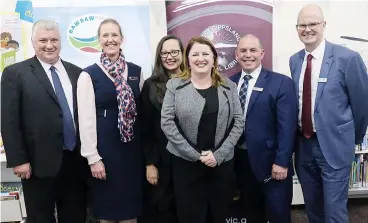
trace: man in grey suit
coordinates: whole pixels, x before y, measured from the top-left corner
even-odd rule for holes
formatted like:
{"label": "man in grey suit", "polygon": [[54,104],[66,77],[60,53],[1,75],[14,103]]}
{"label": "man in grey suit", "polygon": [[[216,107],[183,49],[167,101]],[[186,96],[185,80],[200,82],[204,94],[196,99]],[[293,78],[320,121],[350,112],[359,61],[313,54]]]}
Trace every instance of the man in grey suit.
{"label": "man in grey suit", "polygon": [[326,24],[322,11],[317,5],[308,5],[300,11],[296,26],[300,40],[304,43],[305,48],[294,55],[290,58],[290,68],[292,77],[294,81],[299,102],[299,133],[296,154],[296,170],[302,187],[309,223],[348,223],[347,206],[350,170],[354,155],[355,144],[360,144],[366,132],[368,119],[368,79],[367,70],[360,55],[356,52],[341,46],[325,41],[323,34]]}

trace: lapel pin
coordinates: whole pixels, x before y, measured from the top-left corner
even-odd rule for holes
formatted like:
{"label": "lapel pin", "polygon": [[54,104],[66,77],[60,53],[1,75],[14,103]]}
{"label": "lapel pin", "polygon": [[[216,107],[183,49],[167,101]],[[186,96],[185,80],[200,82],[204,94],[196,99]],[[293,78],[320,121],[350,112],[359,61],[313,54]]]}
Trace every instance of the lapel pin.
{"label": "lapel pin", "polygon": [[318,82],[321,83],[326,83],[327,82],[327,78],[319,78]]}
{"label": "lapel pin", "polygon": [[255,87],[252,89],[255,91],[262,92],[263,90],[263,88]]}
{"label": "lapel pin", "polygon": [[130,80],[138,80],[138,77],[130,76],[127,78]]}

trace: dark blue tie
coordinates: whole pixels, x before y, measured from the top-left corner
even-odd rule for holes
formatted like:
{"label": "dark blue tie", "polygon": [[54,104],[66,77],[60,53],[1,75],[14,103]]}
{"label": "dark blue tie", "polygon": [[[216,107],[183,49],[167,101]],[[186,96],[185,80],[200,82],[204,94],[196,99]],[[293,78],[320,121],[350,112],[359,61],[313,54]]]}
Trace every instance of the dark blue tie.
{"label": "dark blue tie", "polygon": [[51,66],[50,71],[51,69],[51,74],[54,86],[55,92],[62,110],[63,116],[63,131],[64,145],[65,149],[72,151],[73,151],[74,148],[76,144],[76,134],[74,126],[73,118],[70,110],[69,107],[61,82],[54,66]]}
{"label": "dark blue tie", "polygon": [[247,74],[243,77],[244,81],[242,84],[240,88],[239,94],[240,102],[244,113],[245,108],[247,93],[249,82],[249,81],[252,77],[252,76]]}

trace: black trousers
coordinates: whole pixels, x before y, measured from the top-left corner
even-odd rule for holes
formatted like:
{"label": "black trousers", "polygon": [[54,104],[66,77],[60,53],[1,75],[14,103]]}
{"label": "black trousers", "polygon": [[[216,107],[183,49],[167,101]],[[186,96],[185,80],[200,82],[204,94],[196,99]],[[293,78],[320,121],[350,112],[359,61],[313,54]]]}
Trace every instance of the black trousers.
{"label": "black trousers", "polygon": [[173,156],[173,177],[175,197],[176,199],[179,223],[187,223],[191,222],[200,223],[224,223],[228,214],[228,210],[232,197],[232,183],[235,176],[233,169],[233,161],[226,162],[214,168],[208,167],[199,161],[195,162],[191,162],[175,156]]}
{"label": "black trousers", "polygon": [[292,190],[292,176],[288,176],[284,181],[270,180],[265,184],[258,181],[252,172],[248,157],[248,152],[244,150],[239,149],[236,151],[235,170],[237,177],[238,185],[241,193],[240,202],[242,213],[244,213],[247,223],[291,223],[291,216]]}
{"label": "black trousers", "polygon": [[178,222],[176,212],[176,205],[174,200],[174,196],[173,194],[171,195],[164,195],[159,201],[154,204],[152,204],[146,199],[144,200],[143,209],[144,211],[142,216],[138,218],[138,223],[176,223]]}
{"label": "black trousers", "polygon": [[62,165],[57,176],[41,178],[34,176],[27,180],[22,180],[22,184],[25,198],[25,202],[27,214],[27,223],[55,223],[55,208],[56,206],[58,223],[85,223],[86,217],[86,182],[88,174],[88,168],[87,164],[77,152],[64,151]]}
{"label": "black trousers", "polygon": [[165,164],[157,165],[159,176],[159,180],[157,185],[151,185],[144,176],[144,195],[143,210],[143,214],[138,220],[139,223],[177,223],[176,205],[173,185],[172,178],[172,169],[171,160],[168,160]]}

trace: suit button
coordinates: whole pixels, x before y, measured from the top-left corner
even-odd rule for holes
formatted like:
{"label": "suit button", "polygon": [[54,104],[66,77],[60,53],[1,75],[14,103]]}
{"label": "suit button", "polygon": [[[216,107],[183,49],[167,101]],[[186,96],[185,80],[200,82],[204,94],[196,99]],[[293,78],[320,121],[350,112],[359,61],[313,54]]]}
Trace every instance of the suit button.
{"label": "suit button", "polygon": [[60,112],[59,117],[63,117],[62,112],[61,114]]}

